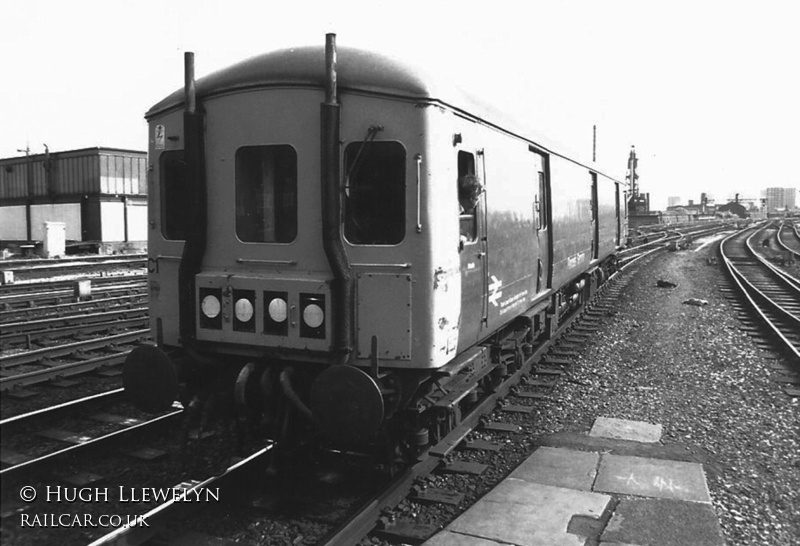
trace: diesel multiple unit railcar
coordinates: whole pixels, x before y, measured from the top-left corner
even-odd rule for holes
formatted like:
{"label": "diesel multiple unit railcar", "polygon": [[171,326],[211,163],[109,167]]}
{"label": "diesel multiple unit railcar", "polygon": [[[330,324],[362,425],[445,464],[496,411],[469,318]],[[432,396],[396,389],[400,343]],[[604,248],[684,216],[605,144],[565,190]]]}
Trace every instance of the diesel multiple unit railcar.
{"label": "diesel multiple unit railcar", "polygon": [[442,438],[458,421],[462,405],[473,401],[540,339],[544,339],[613,272],[615,253],[627,236],[623,183],[566,156],[488,107],[392,59],[367,51],[337,47],[331,34],[325,47],[305,47],[267,53],[195,81],[192,55],[187,53],[186,88],[167,97],[145,114],[149,124],[149,269],[151,328],[158,345],[136,348],[123,369],[126,389],[142,408],[154,410],[173,402],[180,383],[193,396],[229,390],[238,410],[275,436],[287,435],[287,429],[312,429],[341,444],[426,446]]}

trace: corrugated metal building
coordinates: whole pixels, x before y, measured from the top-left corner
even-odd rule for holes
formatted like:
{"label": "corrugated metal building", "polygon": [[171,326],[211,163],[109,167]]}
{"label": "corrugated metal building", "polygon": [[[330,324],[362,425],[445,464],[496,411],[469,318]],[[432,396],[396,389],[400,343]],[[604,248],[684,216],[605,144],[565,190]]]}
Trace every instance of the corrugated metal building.
{"label": "corrugated metal building", "polygon": [[30,155],[0,160],[0,242],[40,241],[44,239],[44,222],[65,222],[67,241],[111,243],[145,243],[147,238],[147,152],[105,148],[89,148],[78,150]]}

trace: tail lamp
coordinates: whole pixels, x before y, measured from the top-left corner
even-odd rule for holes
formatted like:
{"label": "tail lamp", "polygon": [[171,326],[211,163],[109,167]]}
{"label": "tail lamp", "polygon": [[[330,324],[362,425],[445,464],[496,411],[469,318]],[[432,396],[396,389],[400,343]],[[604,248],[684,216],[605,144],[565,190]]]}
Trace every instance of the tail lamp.
{"label": "tail lamp", "polygon": [[272,335],[277,335],[284,336],[288,335],[288,328],[289,324],[288,315],[288,292],[279,292],[269,291],[264,293],[264,303],[265,307],[264,318],[264,333]]}
{"label": "tail lamp", "polygon": [[326,316],[325,299],[324,295],[300,293],[300,298],[301,320],[300,327],[300,336],[302,337],[322,339],[325,338],[325,330]]}
{"label": "tail lamp", "polygon": [[233,330],[243,332],[255,332],[255,291],[249,290],[233,290],[234,313]]}
{"label": "tail lamp", "polygon": [[200,313],[199,315],[200,327],[207,329],[221,329],[222,325],[222,305],[221,300],[222,296],[221,289],[209,288],[199,288],[199,295]]}

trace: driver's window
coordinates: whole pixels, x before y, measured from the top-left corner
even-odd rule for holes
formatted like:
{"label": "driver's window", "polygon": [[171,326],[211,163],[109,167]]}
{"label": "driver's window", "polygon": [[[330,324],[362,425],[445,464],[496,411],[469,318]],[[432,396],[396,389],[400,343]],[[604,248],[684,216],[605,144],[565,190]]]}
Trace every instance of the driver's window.
{"label": "driver's window", "polygon": [[475,172],[475,156],[469,152],[458,151],[458,165],[457,190],[459,211],[460,238],[462,242],[474,242],[477,238],[477,206],[482,189],[480,181]]}

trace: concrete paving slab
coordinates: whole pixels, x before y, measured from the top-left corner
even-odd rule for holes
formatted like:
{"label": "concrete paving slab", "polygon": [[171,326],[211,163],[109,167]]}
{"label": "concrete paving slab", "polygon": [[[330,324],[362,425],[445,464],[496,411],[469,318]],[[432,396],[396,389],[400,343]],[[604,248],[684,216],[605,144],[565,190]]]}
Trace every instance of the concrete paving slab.
{"label": "concrete paving slab", "polygon": [[673,460],[705,464],[713,460],[709,453],[695,445],[678,442],[664,444],[660,443],[646,443],[600,437],[592,437],[587,434],[570,432],[560,432],[538,439],[539,444],[543,446],[556,447],[575,450],[590,451],[620,455]]}
{"label": "concrete paving slab", "polygon": [[499,546],[501,543],[495,541],[467,535],[451,532],[444,530],[425,542],[422,546]]}
{"label": "concrete paving slab", "polygon": [[508,478],[449,525],[446,530],[455,534],[467,535],[522,546],[537,546],[543,544],[555,546],[582,546],[588,537],[567,533],[570,520],[576,515],[599,519],[611,499],[608,495],[579,491]]}
{"label": "concrete paving slab", "polygon": [[603,417],[597,417],[589,434],[589,436],[603,437],[641,442],[654,443],[660,440],[662,433],[662,425],[643,422]]}
{"label": "concrete paving slab", "polygon": [[640,496],[710,503],[711,501],[702,465],[695,463],[602,454],[598,474],[593,490],[600,492],[628,494]]}
{"label": "concrete paving slab", "polygon": [[510,477],[534,483],[587,491],[591,491],[596,475],[600,454],[593,452],[584,452],[560,448],[546,447],[540,447],[535,452],[510,474]]}
{"label": "concrete paving slab", "polygon": [[694,546],[724,546],[725,542],[715,513],[711,505],[699,503],[660,499],[623,499],[617,506],[608,525],[601,537],[601,544],[657,544],[661,546],[684,546],[690,544]]}

